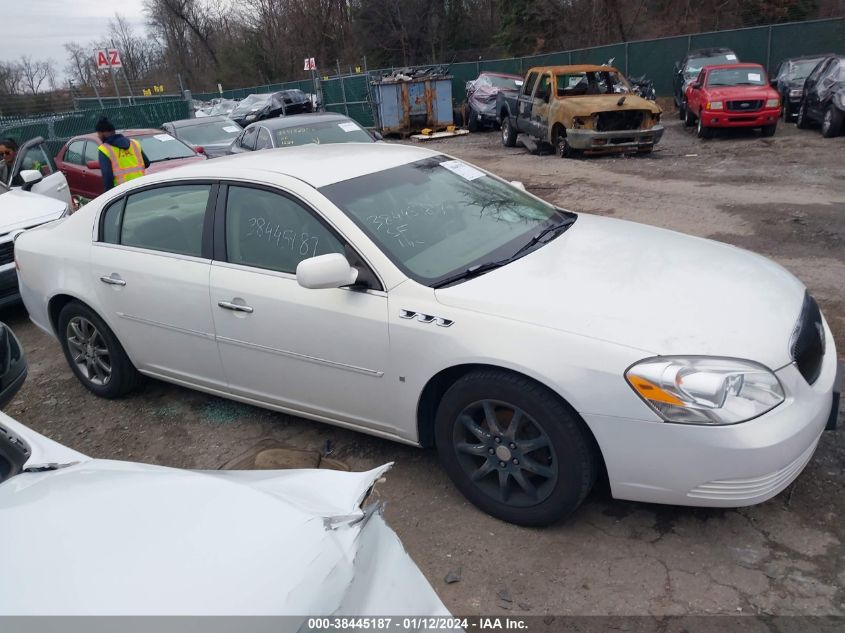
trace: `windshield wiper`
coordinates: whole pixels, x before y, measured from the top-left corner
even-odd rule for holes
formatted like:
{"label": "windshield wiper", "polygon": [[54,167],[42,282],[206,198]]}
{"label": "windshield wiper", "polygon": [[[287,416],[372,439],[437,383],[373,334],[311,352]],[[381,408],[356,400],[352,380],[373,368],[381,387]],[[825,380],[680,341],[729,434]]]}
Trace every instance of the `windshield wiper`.
{"label": "windshield wiper", "polygon": [[432,285],[432,288],[438,289],[456,282],[473,278],[492,270],[508,264],[518,259],[529,249],[539,243],[545,235],[554,234],[554,236],[544,241],[546,242],[550,241],[570,227],[574,222],[576,218],[568,218],[560,223],[543,229],[536,234],[525,244],[518,249],[515,253],[508,257],[503,259],[479,264],[469,267],[463,271],[443,279]]}

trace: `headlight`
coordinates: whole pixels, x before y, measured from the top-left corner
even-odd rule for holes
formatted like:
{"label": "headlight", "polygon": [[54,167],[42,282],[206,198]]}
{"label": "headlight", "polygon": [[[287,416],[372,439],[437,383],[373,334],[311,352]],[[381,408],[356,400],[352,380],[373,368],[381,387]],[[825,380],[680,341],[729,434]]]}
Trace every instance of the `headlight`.
{"label": "headlight", "polygon": [[573,117],[572,128],[577,129],[584,128],[586,122],[584,118],[580,117]]}
{"label": "headlight", "polygon": [[712,102],[708,102],[707,107],[708,110],[722,110],[723,108],[723,102],[721,101],[710,101]]}
{"label": "headlight", "polygon": [[773,372],[761,365],[750,361],[713,357],[667,357],[647,359],[635,364],[626,371],[625,376],[630,385],[647,404],[662,418],[668,422],[709,425],[728,425],[746,421],[761,415],[783,402],[784,394],[781,384]]}
{"label": "headlight", "polygon": [[769,108],[775,108],[779,107],[780,103],[779,98],[774,98],[776,99],[768,99],[766,102],[766,107]]}
{"label": "headlight", "polygon": [[802,96],[803,92],[803,89],[799,88],[797,89],[790,89],[789,92],[789,96],[793,98],[797,98]]}
{"label": "headlight", "polygon": [[254,114],[248,114],[245,118],[245,120],[251,120],[256,118],[256,115]]}

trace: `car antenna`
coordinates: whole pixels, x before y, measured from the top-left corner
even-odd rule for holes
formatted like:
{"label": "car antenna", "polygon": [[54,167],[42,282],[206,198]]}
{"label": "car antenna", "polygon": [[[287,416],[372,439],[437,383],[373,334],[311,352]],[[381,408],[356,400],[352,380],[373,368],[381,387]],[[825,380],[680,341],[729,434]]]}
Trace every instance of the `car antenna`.
{"label": "car antenna", "polygon": [[626,95],[624,95],[620,97],[621,98],[617,101],[617,105],[620,106],[624,105],[626,97]]}

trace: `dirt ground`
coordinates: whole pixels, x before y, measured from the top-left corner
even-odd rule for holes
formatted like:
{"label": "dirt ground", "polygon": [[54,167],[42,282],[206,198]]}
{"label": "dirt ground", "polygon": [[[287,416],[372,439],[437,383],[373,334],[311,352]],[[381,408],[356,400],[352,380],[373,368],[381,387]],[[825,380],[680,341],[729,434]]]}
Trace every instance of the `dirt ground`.
{"label": "dirt ground", "polygon": [[[189,468],[216,468],[268,437],[294,448],[318,451],[331,439],[336,457],[355,469],[367,469],[388,461],[397,463],[377,493],[387,502],[386,517],[447,606],[456,614],[531,615],[809,614],[845,616],[845,494],[845,430],[824,434],[814,459],[789,490],[763,505],[735,510],[677,508],[616,501],[600,486],[569,522],[541,531],[516,527],[485,516],[462,498],[439,467],[434,451],[416,449],[151,381],[140,394],[118,401],[101,401],[82,388],[67,368],[58,344],[30,325],[22,308],[0,314],[21,338],[30,359],[29,380],[5,412],[42,433],[89,455]],[[798,275],[816,296],[834,332],[841,357],[845,354],[845,168],[845,137],[824,140],[818,132],[782,125],[774,138],[762,139],[757,132],[727,134],[703,143],[670,116],[663,141],[651,156],[593,158],[577,161],[528,154],[524,148],[503,149],[496,131],[426,145],[468,160],[512,180],[521,180],[532,192],[569,209],[634,220],[725,241],[770,256]],[[448,584],[443,579],[452,572],[460,581]]]}

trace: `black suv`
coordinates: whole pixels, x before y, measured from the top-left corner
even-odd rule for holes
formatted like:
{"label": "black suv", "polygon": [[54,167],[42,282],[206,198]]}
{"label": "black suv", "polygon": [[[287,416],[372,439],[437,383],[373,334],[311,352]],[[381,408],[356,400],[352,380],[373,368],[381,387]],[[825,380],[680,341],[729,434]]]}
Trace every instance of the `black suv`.
{"label": "black suv", "polygon": [[780,65],[771,82],[772,86],[777,90],[780,96],[782,105],[782,114],[784,121],[789,121],[797,114],[802,98],[805,79],[822,60],[827,57],[824,55],[815,55],[784,60]]}
{"label": "black suv", "polygon": [[798,128],[808,128],[813,123],[820,123],[822,135],[827,138],[833,137],[842,133],[845,120],[845,56],[839,55],[829,55],[824,58],[812,71],[805,80],[802,98],[798,112],[797,124]]}
{"label": "black suv", "polygon": [[680,118],[684,120],[684,97],[686,86],[697,78],[701,69],[705,66],[710,65],[739,63],[738,56],[729,48],[706,48],[689,51],[685,58],[674,65],[673,78],[674,102],[680,113]]}

